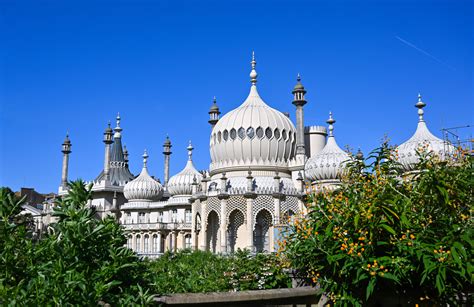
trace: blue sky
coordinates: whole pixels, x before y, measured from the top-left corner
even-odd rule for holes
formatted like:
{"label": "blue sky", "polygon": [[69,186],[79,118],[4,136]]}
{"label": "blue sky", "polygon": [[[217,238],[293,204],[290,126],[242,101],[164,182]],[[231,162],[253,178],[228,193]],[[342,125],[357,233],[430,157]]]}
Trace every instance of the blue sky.
{"label": "blue sky", "polygon": [[200,169],[206,169],[210,161],[208,111],[215,94],[222,112],[226,113],[241,104],[248,94],[251,50],[256,52],[259,93],[268,104],[294,117],[291,92],[297,72],[301,73],[307,92],[308,103],[305,107],[305,125],[325,124],[328,112],[332,111],[336,120],[335,134],[340,146],[361,147],[365,153],[377,146],[386,133],[394,143],[401,143],[411,136],[416,126],[416,95],[421,92],[426,103],[425,117],[432,132],[440,137],[440,128],[473,124],[473,2],[457,0],[429,1],[120,1],[3,1],[0,6],[0,185],[14,188],[33,187],[42,192],[56,191],[60,182],[62,157],[60,146],[68,130],[73,145],[70,160],[70,178],[94,179],[104,165],[102,135],[108,121],[113,122],[118,111],[122,115],[123,141],[129,149],[131,172],[139,173],[143,149],[148,148],[150,173],[163,178],[162,145],[167,133],[172,141],[171,174],[185,166],[187,140],[193,140],[195,165]]}

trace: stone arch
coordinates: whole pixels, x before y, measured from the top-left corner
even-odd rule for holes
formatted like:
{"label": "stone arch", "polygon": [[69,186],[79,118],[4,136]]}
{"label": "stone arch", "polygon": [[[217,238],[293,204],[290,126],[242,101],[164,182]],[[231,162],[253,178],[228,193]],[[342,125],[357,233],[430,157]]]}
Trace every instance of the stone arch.
{"label": "stone arch", "polygon": [[267,252],[271,251],[271,238],[273,227],[273,221],[272,214],[266,209],[262,209],[257,213],[255,221],[254,232],[253,230],[254,245],[257,252]]}
{"label": "stone arch", "polygon": [[244,246],[244,226],[243,228],[244,222],[244,215],[242,211],[235,208],[229,215],[228,219],[227,238],[227,252],[233,253],[237,246]]}
{"label": "stone arch", "polygon": [[197,213],[195,217],[195,231],[198,232],[201,230],[202,224],[201,217],[200,213]]}
{"label": "stone arch", "polygon": [[207,219],[207,223],[206,224],[207,230],[206,232],[207,236],[206,240],[207,244],[206,245],[208,250],[211,251],[215,253],[218,251],[219,241],[219,224],[220,226],[219,221],[220,221],[219,216],[216,211],[212,210],[208,213]]}

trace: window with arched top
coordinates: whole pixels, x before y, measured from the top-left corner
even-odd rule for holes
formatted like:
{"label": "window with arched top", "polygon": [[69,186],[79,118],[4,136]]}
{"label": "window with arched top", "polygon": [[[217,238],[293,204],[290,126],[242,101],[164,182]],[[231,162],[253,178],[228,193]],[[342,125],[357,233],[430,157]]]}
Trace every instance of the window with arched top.
{"label": "window with arched top", "polygon": [[238,135],[240,139],[244,139],[245,137],[245,129],[242,127],[241,126],[238,130]]}
{"label": "window with arched top", "polygon": [[249,127],[248,129],[247,127],[247,138],[248,136],[251,140],[254,137],[255,133],[254,129],[253,127]]}
{"label": "window with arched top", "polygon": [[229,136],[229,134],[228,130],[224,130],[223,135],[224,142],[225,141],[227,141]]}
{"label": "window with arched top", "polygon": [[220,143],[221,141],[221,132],[219,131],[217,135],[218,142]]}
{"label": "window with arched top", "polygon": [[285,140],[286,142],[287,138],[287,133],[285,129],[283,129],[282,132],[282,136],[283,140]]}
{"label": "window with arched top", "polygon": [[156,253],[157,251],[158,253],[158,237],[155,233],[152,238],[152,252]]}
{"label": "window with arched top", "polygon": [[268,139],[271,139],[273,134],[271,129],[268,127],[267,129],[266,127],[265,134]]}
{"label": "window with arched top", "polygon": [[189,234],[185,235],[185,247],[186,249],[190,249],[191,247],[191,236],[192,235]]}
{"label": "window with arched top", "polygon": [[274,132],[274,137],[277,139],[281,138],[280,137],[280,131],[277,127]]}
{"label": "window with arched top", "polygon": [[139,235],[137,235],[135,239],[136,241],[135,248],[136,246],[135,251],[137,252],[141,252],[141,236]]}
{"label": "window with arched top", "polygon": [[146,235],[144,237],[144,247],[143,251],[146,253],[150,252],[149,251],[149,237],[150,236]]}
{"label": "window with arched top", "polygon": [[235,129],[233,127],[230,131],[230,138],[233,140],[237,139],[236,138],[236,134],[237,134]]}
{"label": "window with arched top", "polygon": [[257,137],[261,139],[262,137],[263,139],[264,132],[262,127],[259,127],[256,129],[256,133]]}

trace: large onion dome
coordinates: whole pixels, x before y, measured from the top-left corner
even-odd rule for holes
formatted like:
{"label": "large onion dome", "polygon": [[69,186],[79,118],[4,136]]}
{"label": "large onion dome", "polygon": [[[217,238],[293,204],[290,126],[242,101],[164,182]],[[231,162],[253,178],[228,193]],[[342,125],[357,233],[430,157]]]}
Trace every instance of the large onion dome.
{"label": "large onion dome", "polygon": [[150,202],[155,200],[159,200],[163,194],[163,189],[162,185],[148,174],[147,167],[147,160],[148,156],[146,150],[143,156],[143,168],[141,172],[138,177],[131,181],[126,184],[124,188],[124,194],[125,198],[129,201]]}
{"label": "large onion dome", "polygon": [[318,153],[307,161],[305,165],[305,174],[307,179],[312,182],[321,183],[338,183],[344,170],[345,165],[351,157],[337,145],[333,132],[334,128],[333,125],[335,122],[331,112],[327,122],[329,125],[329,135],[325,146],[322,151]]}
{"label": "large onion dome", "polygon": [[182,171],[175,175],[170,178],[168,182],[168,190],[170,194],[174,196],[183,195],[192,195],[192,187],[195,177],[196,179],[196,183],[200,183],[202,178],[202,174],[198,172],[194,166],[192,159],[192,150],[194,149],[190,142],[187,148],[188,152],[188,159],[187,163],[185,167]]}
{"label": "large onion dome", "polygon": [[210,140],[210,152],[212,161],[210,166],[211,174],[219,169],[223,172],[227,168],[246,170],[250,166],[254,169],[272,169],[276,166],[287,166],[288,161],[294,156],[296,137],[296,130],[290,119],[282,113],[268,106],[259,95],[256,85],[257,79],[257,73],[255,69],[256,62],[254,56],[251,63],[252,69],[250,75],[252,84],[249,95],[242,104],[222,117],[213,128]]}
{"label": "large onion dome", "polygon": [[420,93],[418,96],[418,101],[415,105],[418,109],[419,120],[416,131],[412,137],[401,145],[397,147],[397,161],[401,164],[404,171],[406,172],[414,170],[415,166],[419,161],[419,157],[417,152],[431,152],[442,160],[446,159],[449,155],[454,153],[456,149],[451,144],[436,137],[430,132],[423,117],[424,113],[423,109],[426,105],[422,100]]}

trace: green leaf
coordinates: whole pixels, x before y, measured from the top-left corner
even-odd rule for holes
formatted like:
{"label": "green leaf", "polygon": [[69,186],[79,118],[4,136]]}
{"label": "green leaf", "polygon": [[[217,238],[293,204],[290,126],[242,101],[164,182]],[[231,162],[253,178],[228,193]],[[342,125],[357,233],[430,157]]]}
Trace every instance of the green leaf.
{"label": "green leaf", "polygon": [[371,279],[366,289],[366,300],[368,300],[371,295],[372,294],[375,287],[376,282],[376,278],[371,278]]}
{"label": "green leaf", "polygon": [[381,223],[383,224],[379,224],[379,226],[383,228],[389,232],[393,235],[397,235],[396,234],[395,230],[391,227],[389,225],[385,224]]}

